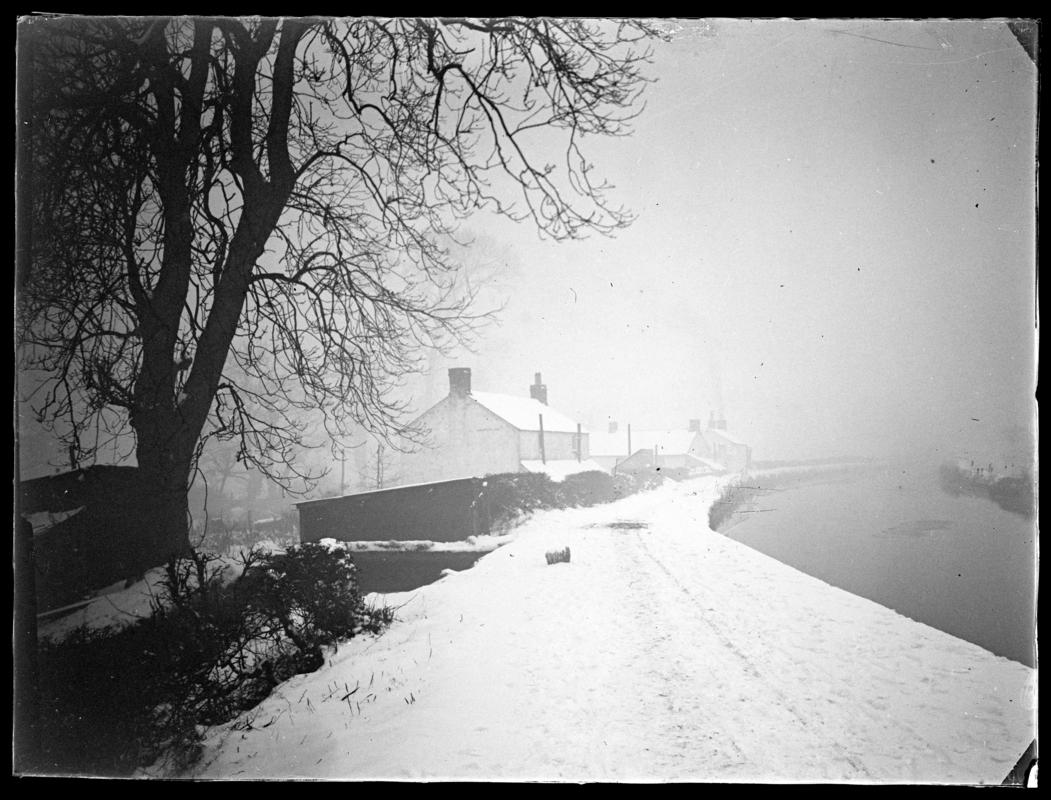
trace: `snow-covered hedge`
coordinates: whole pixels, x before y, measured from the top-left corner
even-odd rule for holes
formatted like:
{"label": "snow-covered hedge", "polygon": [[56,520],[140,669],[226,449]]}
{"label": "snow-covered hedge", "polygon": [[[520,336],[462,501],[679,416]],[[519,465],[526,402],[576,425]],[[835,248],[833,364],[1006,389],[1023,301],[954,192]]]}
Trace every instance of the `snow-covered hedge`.
{"label": "snow-covered hedge", "polygon": [[586,507],[613,501],[659,484],[662,480],[660,476],[644,475],[611,475],[597,470],[568,475],[564,480],[556,482],[544,473],[510,473],[487,476],[483,496],[495,531],[510,524],[523,515],[536,510],[573,507]]}

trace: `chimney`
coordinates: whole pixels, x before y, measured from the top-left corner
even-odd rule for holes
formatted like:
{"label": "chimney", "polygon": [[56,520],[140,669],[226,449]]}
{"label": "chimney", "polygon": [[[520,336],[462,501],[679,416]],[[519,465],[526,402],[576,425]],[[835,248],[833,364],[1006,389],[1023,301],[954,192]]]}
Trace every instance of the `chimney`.
{"label": "chimney", "polygon": [[610,421],[608,425],[608,432],[611,434],[617,433],[618,429],[618,423],[615,421]]}
{"label": "chimney", "polygon": [[540,402],[545,405],[547,405],[547,386],[541,382],[541,373],[537,372],[535,376],[534,384],[530,386],[530,397]]}
{"label": "chimney", "polygon": [[448,370],[450,387],[449,392],[450,396],[465,397],[471,393],[471,368],[451,368]]}
{"label": "chimney", "polygon": [[690,419],[688,428],[689,432],[699,433],[701,429],[701,423],[700,419]]}
{"label": "chimney", "polygon": [[708,429],[717,429],[717,424],[716,419],[714,411],[711,410],[708,425]]}

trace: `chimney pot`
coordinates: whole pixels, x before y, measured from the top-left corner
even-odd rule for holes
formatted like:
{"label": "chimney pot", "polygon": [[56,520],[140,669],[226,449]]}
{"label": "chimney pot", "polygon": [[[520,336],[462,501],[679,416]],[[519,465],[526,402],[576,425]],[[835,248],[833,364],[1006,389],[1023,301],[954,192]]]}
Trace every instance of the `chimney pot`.
{"label": "chimney pot", "polygon": [[618,432],[618,423],[615,421],[610,421],[609,423],[608,432],[611,434]]}
{"label": "chimney pot", "polygon": [[548,401],[547,394],[547,388],[545,384],[541,383],[541,373],[537,372],[535,375],[535,379],[534,384],[530,386],[530,397],[546,405]]}
{"label": "chimney pot", "polygon": [[449,392],[451,396],[468,396],[471,392],[471,368],[450,368],[448,371],[450,388]]}

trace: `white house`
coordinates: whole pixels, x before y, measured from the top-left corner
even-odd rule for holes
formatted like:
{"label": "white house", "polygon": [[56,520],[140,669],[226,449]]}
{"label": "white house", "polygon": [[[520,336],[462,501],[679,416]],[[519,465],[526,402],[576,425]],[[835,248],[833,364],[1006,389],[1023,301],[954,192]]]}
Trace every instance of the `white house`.
{"label": "white house", "polygon": [[713,412],[704,435],[711,449],[711,456],[713,460],[721,464],[728,470],[732,472],[742,472],[748,470],[751,464],[751,448],[729,433],[726,428],[726,420],[722,417],[717,418]]}
{"label": "white house", "polygon": [[511,472],[546,472],[557,480],[574,473],[602,468],[589,459],[589,436],[577,422],[547,405],[547,388],[538,372],[528,398],[472,390],[470,368],[449,369],[449,394],[415,420],[413,425],[425,430],[426,442],[400,459],[400,481],[406,484],[420,483]]}

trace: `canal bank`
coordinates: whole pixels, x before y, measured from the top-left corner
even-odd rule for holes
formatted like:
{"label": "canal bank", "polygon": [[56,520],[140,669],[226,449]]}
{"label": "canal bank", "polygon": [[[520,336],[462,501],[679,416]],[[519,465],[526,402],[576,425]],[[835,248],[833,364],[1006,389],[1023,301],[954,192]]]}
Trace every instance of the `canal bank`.
{"label": "canal bank", "polygon": [[[1035,736],[1035,671],[804,574],[708,528],[707,515],[721,480],[675,482],[604,506],[541,511],[523,522],[512,541],[481,558],[475,567],[409,593],[385,597],[399,617],[383,637],[352,639],[316,673],[295,677],[252,711],[257,724],[231,723],[208,731],[198,777],[493,781],[908,783],[1000,784]],[[546,552],[572,547],[572,561],[548,565]]]}
{"label": "canal bank", "polygon": [[799,570],[1010,659],[1035,666],[1036,523],[982,498],[948,494],[939,485],[937,465],[869,465],[840,470],[827,466],[820,469],[782,470],[754,474],[727,488],[712,507],[712,529]]}

